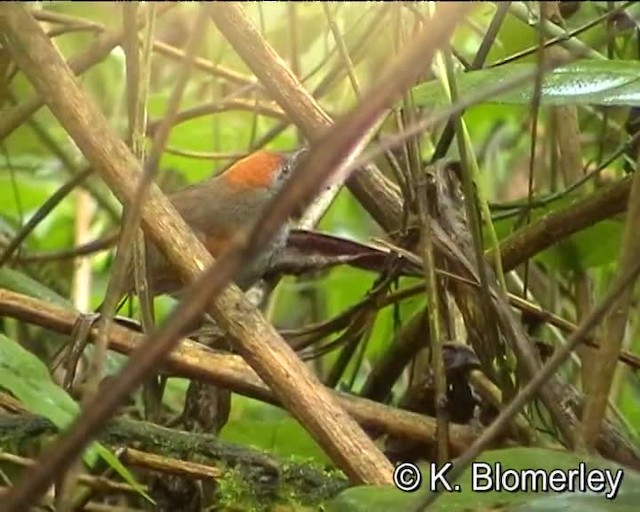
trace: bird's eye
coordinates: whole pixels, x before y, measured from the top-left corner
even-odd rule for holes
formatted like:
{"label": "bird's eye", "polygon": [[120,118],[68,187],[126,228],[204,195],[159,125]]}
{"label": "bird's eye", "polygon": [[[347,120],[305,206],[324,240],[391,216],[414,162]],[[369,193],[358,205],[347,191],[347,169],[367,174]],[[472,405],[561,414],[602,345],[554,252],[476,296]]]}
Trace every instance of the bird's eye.
{"label": "bird's eye", "polygon": [[282,163],[279,172],[276,177],[276,185],[278,186],[285,182],[289,178],[291,174],[292,169],[290,164],[288,160],[287,160]]}
{"label": "bird's eye", "polygon": [[308,151],[308,147],[303,147],[291,153],[286,159],[280,172],[279,181],[283,181],[287,180],[298,167],[303,157]]}
{"label": "bird's eye", "polygon": [[283,178],[288,178],[294,169],[290,160],[288,160],[284,162],[281,174]]}

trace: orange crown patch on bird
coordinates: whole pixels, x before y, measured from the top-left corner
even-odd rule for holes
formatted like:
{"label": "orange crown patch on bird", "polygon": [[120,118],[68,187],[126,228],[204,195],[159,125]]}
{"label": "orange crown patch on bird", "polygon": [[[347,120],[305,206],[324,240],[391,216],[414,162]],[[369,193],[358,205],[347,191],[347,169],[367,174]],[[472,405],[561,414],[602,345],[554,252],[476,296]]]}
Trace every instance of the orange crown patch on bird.
{"label": "orange crown patch on bird", "polygon": [[240,188],[258,188],[270,186],[274,181],[275,175],[282,170],[282,168],[286,163],[286,157],[279,153],[261,150],[253,153],[241,159],[235,163],[222,174],[226,178],[228,183]]}

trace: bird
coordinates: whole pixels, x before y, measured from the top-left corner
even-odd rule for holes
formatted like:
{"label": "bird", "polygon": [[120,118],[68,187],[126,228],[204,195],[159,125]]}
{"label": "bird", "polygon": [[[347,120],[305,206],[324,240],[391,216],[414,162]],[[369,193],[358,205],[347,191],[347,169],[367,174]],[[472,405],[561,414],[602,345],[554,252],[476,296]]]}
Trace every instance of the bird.
{"label": "bird", "polygon": [[[300,164],[302,158],[309,150],[308,146],[303,146],[287,153],[264,150],[258,150],[237,161],[222,173],[168,194],[169,200],[214,258],[221,254],[238,230],[250,226],[261,217],[268,203],[278,192]],[[386,248],[352,240],[314,230],[300,229],[285,222],[269,243],[233,280],[244,292],[261,278],[270,279],[281,274],[300,275],[344,264],[378,273],[388,267],[391,258],[402,263],[398,270],[402,275],[418,275],[422,270],[400,255]],[[183,284],[176,271],[156,246],[151,241],[147,246],[147,266],[148,282],[152,297],[165,294],[179,296]],[[15,261],[24,264],[38,262],[55,261],[84,256],[111,248],[118,240],[121,233],[117,230],[107,236],[73,248],[37,254],[20,254]],[[133,283],[133,265],[130,263],[128,283]],[[125,293],[132,294],[134,290],[131,284]],[[297,210],[292,217],[299,215]]]}
{"label": "bird", "polygon": [[[236,233],[250,226],[260,218],[268,204],[290,177],[307,148],[303,147],[289,155],[263,150],[257,151],[239,160],[222,173],[169,194],[170,201],[211,255],[216,258],[225,250]],[[186,430],[207,432],[217,434],[227,421],[230,410],[230,394],[228,390],[195,380],[190,383],[187,393],[182,417]],[[178,296],[184,285],[176,270],[153,243],[147,243],[147,268],[148,284],[152,296],[166,294]],[[267,245],[242,269],[234,281],[241,289],[246,290],[262,277],[269,268],[273,259],[285,246],[290,228],[288,223],[283,223]],[[154,377],[144,385],[143,397],[147,419],[158,419],[165,380]],[[225,348],[231,348],[223,338],[200,338],[207,345],[222,343]],[[133,274],[133,264],[129,263],[129,275]],[[133,292],[132,286],[128,291]]]}
{"label": "bird", "polygon": [[[306,151],[305,147],[288,154],[264,150],[254,152],[236,162],[222,173],[174,192],[167,197],[211,255],[216,258],[224,251],[233,237],[239,230],[250,226],[261,217],[267,205],[287,181]],[[183,284],[174,268],[154,244],[150,243],[147,250],[147,269],[150,289],[153,295],[174,294],[182,288]],[[248,265],[244,267],[234,281],[243,290],[248,289],[260,279],[270,266],[273,259],[285,245],[290,231],[289,223],[284,223],[272,239]]]}

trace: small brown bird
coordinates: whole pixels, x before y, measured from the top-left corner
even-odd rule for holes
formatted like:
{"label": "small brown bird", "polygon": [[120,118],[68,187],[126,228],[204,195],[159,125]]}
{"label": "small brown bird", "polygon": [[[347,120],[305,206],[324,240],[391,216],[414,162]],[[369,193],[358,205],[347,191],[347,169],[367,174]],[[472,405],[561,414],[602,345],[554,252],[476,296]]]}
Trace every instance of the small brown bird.
{"label": "small brown bird", "polygon": [[[169,198],[175,208],[213,257],[219,257],[237,232],[250,226],[262,215],[267,205],[291,175],[305,149],[301,149],[288,156],[283,154],[265,151],[258,151],[238,161],[223,173],[170,194]],[[194,380],[189,385],[182,417],[187,430],[217,433],[227,421],[230,408],[230,391]],[[177,294],[183,287],[183,283],[175,269],[153,243],[147,243],[147,262],[148,284],[152,295]],[[283,224],[272,239],[253,260],[248,263],[235,278],[236,284],[243,289],[247,289],[263,276],[270,267],[273,259],[285,246],[289,233],[289,224]],[[144,386],[143,397],[148,417],[154,419],[158,418],[165,380],[154,377]],[[120,234],[115,234],[107,241],[115,241]],[[129,272],[134,272],[132,263]],[[223,342],[224,336],[216,341]],[[134,292],[131,286],[127,292]]]}
{"label": "small brown bird", "polygon": [[[239,230],[255,223],[264,212],[266,206],[286,182],[308,149],[304,147],[287,154],[260,150],[238,161],[221,174],[169,194],[168,198],[195,234],[214,257],[218,257]],[[390,258],[403,263],[396,268],[403,275],[420,275],[421,267],[387,249],[315,231],[292,229],[286,224],[280,228],[271,241],[250,264],[245,267],[234,280],[244,291],[262,277],[271,277],[278,274],[298,275],[344,264],[378,273],[388,267]],[[153,243],[149,243],[147,251],[149,282],[153,295],[176,294],[184,287],[175,270]],[[20,254],[15,260],[24,263],[55,261],[84,256],[111,248],[117,241],[121,233],[115,232],[105,237],[74,248],[36,254]]]}
{"label": "small brown bird", "polygon": [[[238,161],[223,173],[207,180],[194,184],[171,194],[168,198],[210,253],[215,257],[222,253],[233,236],[241,229],[254,223],[262,215],[267,204],[276,195],[293,171],[305,149],[301,149],[288,156],[276,152],[258,151]],[[261,277],[269,267],[274,257],[285,246],[290,227],[286,224],[281,227],[272,240],[241,272],[234,280],[239,287],[246,290]],[[149,284],[154,294],[173,293],[181,289],[183,285],[175,270],[155,246],[149,243],[148,262]]]}

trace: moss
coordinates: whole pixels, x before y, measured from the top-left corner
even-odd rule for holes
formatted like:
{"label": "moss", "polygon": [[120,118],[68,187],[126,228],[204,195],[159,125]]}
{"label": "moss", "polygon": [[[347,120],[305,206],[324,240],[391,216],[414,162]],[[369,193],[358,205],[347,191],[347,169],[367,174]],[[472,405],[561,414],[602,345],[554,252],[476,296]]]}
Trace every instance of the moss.
{"label": "moss", "polygon": [[[298,457],[278,458],[269,454],[230,443],[221,441],[214,436],[176,431],[138,421],[119,419],[108,423],[100,437],[101,441],[110,446],[131,446],[148,452],[209,465],[222,470],[225,476],[214,483],[208,482],[207,502],[217,504],[212,510],[244,510],[260,512],[266,510],[299,510],[303,507],[315,507],[340,493],[348,484],[341,472],[332,468],[327,468],[313,460],[303,459]],[[41,418],[27,417],[15,418],[0,414],[0,439],[4,439],[6,446],[21,446],[20,441],[40,439],[58,430],[50,422]]]}
{"label": "moss", "polygon": [[260,502],[254,488],[240,471],[232,469],[225,473],[225,477],[218,481],[218,502],[216,506],[226,510],[241,510],[251,512],[258,512],[265,509],[260,506]]}

